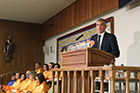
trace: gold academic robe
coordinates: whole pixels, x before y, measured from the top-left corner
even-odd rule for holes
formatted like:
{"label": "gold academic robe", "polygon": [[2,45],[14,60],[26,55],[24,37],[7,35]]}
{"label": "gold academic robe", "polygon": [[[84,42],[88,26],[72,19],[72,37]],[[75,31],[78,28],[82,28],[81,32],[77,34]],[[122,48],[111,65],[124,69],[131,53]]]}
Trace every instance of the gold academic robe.
{"label": "gold academic robe", "polygon": [[35,71],[37,74],[42,73],[43,75],[43,69],[41,67],[35,70]]}
{"label": "gold academic robe", "polygon": [[44,71],[43,74],[46,80],[50,78],[49,77],[50,71]]}
{"label": "gold academic robe", "polygon": [[33,81],[29,80],[31,81],[26,87],[24,90],[17,90],[16,93],[24,93],[24,91],[33,91],[35,88],[37,84],[35,80]]}
{"label": "gold academic robe", "polygon": [[38,83],[34,80],[35,81],[31,81],[31,83],[23,90],[28,91],[32,91],[36,88],[37,84]]}
{"label": "gold academic robe", "polygon": [[[62,78],[62,72],[60,72],[59,79],[60,81]],[[55,71],[55,75],[54,78],[57,78],[57,73]]]}
{"label": "gold academic robe", "polygon": [[27,79],[23,81],[20,85],[19,91],[20,90],[24,90],[31,82],[31,80],[29,79]]}
{"label": "gold academic robe", "polygon": [[48,93],[49,87],[46,83],[45,81],[43,82],[41,83],[43,84],[37,85],[36,84],[36,88],[32,91],[30,92],[33,93]]}
{"label": "gold academic robe", "polygon": [[11,93],[12,92],[11,89],[17,90],[18,88],[19,90],[20,84],[23,82],[19,79],[17,80],[16,81],[12,86],[7,86],[5,91],[7,92],[5,93]]}
{"label": "gold academic robe", "polygon": [[48,75],[47,73],[47,78],[44,79],[48,80],[46,79],[52,79],[52,71],[47,71]]}

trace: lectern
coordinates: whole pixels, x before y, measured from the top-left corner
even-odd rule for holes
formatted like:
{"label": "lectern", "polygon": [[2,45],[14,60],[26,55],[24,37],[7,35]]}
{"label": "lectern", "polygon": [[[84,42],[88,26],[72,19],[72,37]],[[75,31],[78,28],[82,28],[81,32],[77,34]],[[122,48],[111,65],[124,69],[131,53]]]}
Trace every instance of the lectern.
{"label": "lectern", "polygon": [[62,52],[61,55],[61,67],[64,68],[79,67],[83,67],[98,66],[104,66],[102,65],[107,64],[114,63],[114,59],[115,57],[111,54],[95,48],[83,48],[85,49],[81,49],[72,51]]}

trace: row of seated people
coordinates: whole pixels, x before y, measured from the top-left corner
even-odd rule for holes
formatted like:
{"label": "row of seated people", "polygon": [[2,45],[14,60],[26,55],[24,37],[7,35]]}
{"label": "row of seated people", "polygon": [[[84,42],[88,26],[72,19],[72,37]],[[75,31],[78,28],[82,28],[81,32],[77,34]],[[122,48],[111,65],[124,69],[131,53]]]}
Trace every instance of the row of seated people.
{"label": "row of seated people", "polygon": [[[51,86],[49,83],[51,80],[52,82],[52,74],[51,69],[56,69],[60,68],[60,65],[56,63],[55,65],[53,62],[48,63],[50,64],[48,65],[49,64],[44,64],[43,67],[44,68],[42,68],[40,63],[38,61],[35,65],[35,71],[29,71],[31,70],[26,71],[26,74],[22,73],[23,74],[18,73],[14,74],[11,75],[11,80],[8,84],[4,84],[4,85],[0,87],[1,92],[0,93],[48,93],[49,90]],[[56,74],[55,77],[56,79]],[[61,79],[61,74],[60,77]]]}

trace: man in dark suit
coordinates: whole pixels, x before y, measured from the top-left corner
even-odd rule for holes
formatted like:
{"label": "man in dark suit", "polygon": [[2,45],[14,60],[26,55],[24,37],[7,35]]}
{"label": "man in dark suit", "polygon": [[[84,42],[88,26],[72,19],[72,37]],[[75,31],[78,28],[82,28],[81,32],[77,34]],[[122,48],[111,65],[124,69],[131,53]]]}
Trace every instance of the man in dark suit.
{"label": "man in dark suit", "polygon": [[97,48],[104,51],[109,53],[115,56],[115,57],[119,57],[120,53],[117,41],[116,36],[112,34],[110,34],[105,31],[106,27],[106,23],[104,19],[98,19],[96,22],[96,24],[97,34],[92,36],[91,39],[90,44],[92,47],[93,48]]}

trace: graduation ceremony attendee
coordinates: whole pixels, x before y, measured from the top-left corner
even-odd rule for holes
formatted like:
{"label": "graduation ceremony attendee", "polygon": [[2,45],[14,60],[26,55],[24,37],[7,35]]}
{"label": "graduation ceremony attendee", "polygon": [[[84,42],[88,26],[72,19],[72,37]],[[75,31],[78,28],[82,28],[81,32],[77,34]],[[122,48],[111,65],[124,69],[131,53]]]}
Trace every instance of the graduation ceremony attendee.
{"label": "graduation ceremony attendee", "polygon": [[41,63],[40,62],[36,62],[35,65],[35,71],[37,74],[42,73],[43,73],[43,68],[42,70]]}

